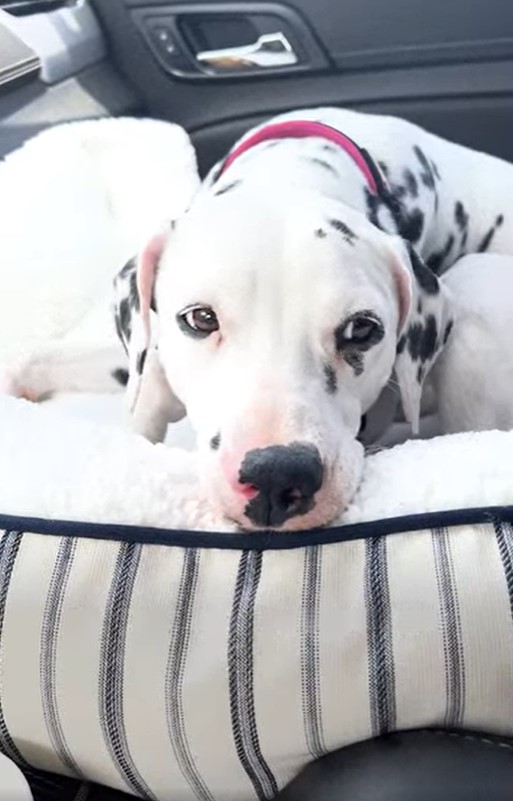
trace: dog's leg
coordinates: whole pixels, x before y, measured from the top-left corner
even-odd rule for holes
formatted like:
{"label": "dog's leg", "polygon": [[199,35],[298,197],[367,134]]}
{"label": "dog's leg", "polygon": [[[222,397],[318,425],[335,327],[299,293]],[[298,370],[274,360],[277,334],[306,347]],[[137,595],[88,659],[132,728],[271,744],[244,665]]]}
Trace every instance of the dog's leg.
{"label": "dog's leg", "polygon": [[110,297],[105,297],[71,329],[60,337],[38,341],[33,335],[19,343],[7,343],[5,350],[0,351],[0,392],[35,401],[45,400],[57,393],[66,392],[111,393],[119,392],[126,385],[128,378],[128,366],[125,351],[116,334],[111,307]]}
{"label": "dog's leg", "polygon": [[185,409],[176,396],[172,393],[158,357],[157,351],[153,348],[148,354],[136,404],[131,416],[129,425],[133,432],[140,434],[152,442],[156,443],[164,441],[169,423],[178,421],[185,416]]}
{"label": "dog's leg", "polygon": [[120,392],[127,382],[128,376],[126,356],[121,346],[114,344],[103,346],[58,340],[50,343],[32,353],[26,360],[20,356],[7,360],[0,368],[0,392],[35,401],[43,401],[58,393],[74,392],[105,393]]}

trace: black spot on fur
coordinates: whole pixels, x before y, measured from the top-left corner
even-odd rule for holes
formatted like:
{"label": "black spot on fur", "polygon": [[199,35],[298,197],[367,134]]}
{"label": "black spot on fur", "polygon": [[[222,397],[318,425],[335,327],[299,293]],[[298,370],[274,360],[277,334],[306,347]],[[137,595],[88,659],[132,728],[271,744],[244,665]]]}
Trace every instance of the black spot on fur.
{"label": "black spot on fur", "polygon": [[417,313],[420,315],[422,315],[423,308],[422,306],[422,302],[421,298],[419,298],[417,304]]}
{"label": "black spot on fur", "polygon": [[118,333],[121,332],[121,338],[128,342],[131,337],[131,320],[132,316],[129,298],[125,297],[120,300],[118,310],[118,318],[119,324]]}
{"label": "black spot on fur", "polygon": [[[409,214],[406,210],[405,207],[397,193],[397,187],[389,189],[385,186],[379,195],[374,194],[365,187],[365,201],[367,208],[367,216],[370,222],[380,229],[390,232],[398,233],[404,237],[409,236],[414,237],[419,235],[419,228],[423,221],[422,212],[415,210]],[[386,209],[389,213],[392,219],[393,226],[381,225],[379,218],[379,212],[382,208]]]}
{"label": "black spot on fur", "polygon": [[434,170],[421,148],[416,144],[413,149],[416,156],[422,168],[421,172],[419,174],[422,182],[426,188],[433,190],[435,186],[435,175]]}
{"label": "black spot on fur", "polygon": [[221,437],[220,433],[218,433],[210,439],[210,448],[215,451],[219,449],[221,441]]}
{"label": "black spot on fur", "polygon": [[460,231],[464,232],[468,227],[469,220],[469,216],[465,209],[463,204],[461,201],[457,201],[455,205],[454,215],[455,221]]}
{"label": "black spot on fur", "polygon": [[496,231],[495,226],[493,226],[482,239],[478,247],[478,252],[483,252],[487,250],[491,243]]}
{"label": "black spot on fur", "polygon": [[363,434],[365,432],[367,425],[367,415],[363,414],[361,418],[360,427],[358,434],[359,435]]}
{"label": "black spot on fur", "polygon": [[336,393],[337,389],[337,376],[335,371],[333,367],[329,364],[325,364],[324,367],[325,385],[327,393],[331,395]]}
{"label": "black spot on fur", "polygon": [[341,149],[337,146],[329,143],[323,143],[322,147],[321,149],[325,152],[333,154],[339,155]]}
{"label": "black spot on fur", "polygon": [[351,245],[354,245],[355,241],[357,238],[356,234],[345,223],[340,220],[336,219],[329,219],[328,222],[331,227],[335,230],[340,233],[346,242]]}
{"label": "black spot on fur", "polygon": [[438,332],[436,318],[432,315],[427,315],[426,322],[422,339],[420,357],[422,361],[427,361],[433,357],[436,352]]}
{"label": "black spot on fur", "polygon": [[389,177],[389,170],[388,166],[385,162],[381,161],[378,161],[378,165],[382,172],[384,176],[388,179]]}
{"label": "black spot on fur", "polygon": [[418,183],[416,177],[410,169],[405,169],[403,174],[407,193],[413,198],[417,198],[419,192],[418,187]]}
{"label": "black spot on fur", "polygon": [[431,295],[439,294],[439,283],[436,276],[426,264],[425,264],[416,251],[411,245],[407,244],[408,250],[413,271],[417,281],[422,290]]}
{"label": "black spot on fur", "polygon": [[370,189],[365,188],[365,197],[368,217],[370,222],[379,228],[381,227],[379,223],[378,213],[381,203],[380,198],[369,190]]}
{"label": "black spot on fur", "polygon": [[450,234],[447,239],[446,243],[442,249],[431,254],[427,259],[427,265],[435,274],[439,274],[444,268],[446,259],[447,259],[454,244],[454,235]]}
{"label": "black spot on fur", "polygon": [[174,231],[176,227],[177,223],[177,221],[176,219],[172,219],[170,222],[170,227],[171,231]]}
{"label": "black spot on fur", "polygon": [[423,325],[419,322],[415,322],[410,325],[407,332],[408,351],[413,361],[417,361],[420,356],[420,345],[423,333]]}
{"label": "black spot on fur", "polygon": [[424,370],[422,366],[423,365],[419,365],[417,370],[417,374],[416,378],[418,383],[422,384],[424,377]]}
{"label": "black spot on fur", "polygon": [[483,238],[478,247],[477,252],[482,252],[486,251],[489,247],[498,228],[504,223],[504,217],[501,213],[496,219],[494,224],[486,234]]}
{"label": "black spot on fur", "polygon": [[142,375],[144,368],[147,356],[147,349],[143,349],[137,356],[136,363],[136,371],[138,375]]}
{"label": "black spot on fur", "polygon": [[214,192],[214,196],[220,196],[232,190],[241,184],[241,179],[235,180],[230,183],[224,185]]}
{"label": "black spot on fur", "polygon": [[137,276],[135,271],[129,276],[129,287],[130,301],[135,311],[138,312],[140,309],[140,299],[137,284]]}
{"label": "black spot on fur", "polygon": [[438,333],[436,320],[433,315],[428,315],[424,326],[421,322],[414,322],[408,330],[407,337],[409,353],[413,361],[418,361],[425,362],[432,358],[436,351],[437,347],[437,339]]}
{"label": "black spot on fur", "polygon": [[441,175],[439,170],[436,164],[432,159],[430,162],[431,168],[435,177],[440,181],[441,179]]}
{"label": "black spot on fur", "polygon": [[406,335],[403,334],[399,339],[397,343],[396,349],[396,353],[399,355],[403,352],[406,344],[407,339]]}
{"label": "black spot on fur", "polygon": [[321,228],[319,228],[314,231],[314,235],[318,238],[326,238],[327,234],[325,230]]}
{"label": "black spot on fur", "polygon": [[453,326],[453,322],[451,319],[447,324],[444,332],[443,341],[444,346],[447,342],[451,333]]}
{"label": "black spot on fur", "polygon": [[424,214],[420,209],[416,208],[410,211],[404,211],[402,218],[399,223],[399,233],[407,242],[416,243],[421,238],[424,226]]}
{"label": "black spot on fur", "polygon": [[320,166],[334,176],[338,178],[338,173],[336,169],[327,161],[321,158],[317,157],[307,157],[308,161],[316,165]]}
{"label": "black spot on fur", "polygon": [[125,368],[117,368],[112,371],[111,375],[121,386],[125,387],[128,383],[129,373]]}
{"label": "black spot on fur", "polygon": [[133,257],[127,261],[127,262],[120,271],[117,278],[123,279],[127,279],[129,275],[133,273],[135,274],[136,270],[137,262],[136,257]]}
{"label": "black spot on fur", "polygon": [[126,352],[127,348],[127,344],[125,340],[124,334],[122,329],[119,314],[117,309],[114,315],[114,319],[116,331],[117,335],[124,347]]}
{"label": "black spot on fur", "polygon": [[346,362],[353,370],[356,376],[362,375],[364,368],[364,362],[363,355],[360,351],[356,350],[349,350],[342,356]]}
{"label": "black spot on fur", "polygon": [[393,184],[391,187],[391,194],[399,200],[403,199],[407,194],[407,190],[405,186],[398,184]]}

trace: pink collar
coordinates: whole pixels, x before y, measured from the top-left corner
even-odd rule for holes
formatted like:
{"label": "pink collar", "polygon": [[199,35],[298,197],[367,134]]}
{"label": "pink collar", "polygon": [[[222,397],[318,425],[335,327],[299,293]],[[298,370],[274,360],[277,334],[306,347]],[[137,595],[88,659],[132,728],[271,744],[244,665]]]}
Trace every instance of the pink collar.
{"label": "pink collar", "polygon": [[227,170],[238,157],[253,147],[267,141],[288,138],[295,138],[318,137],[325,139],[341,147],[349,156],[360,170],[373,194],[380,194],[381,186],[381,178],[366,151],[362,150],[348,137],[332,127],[320,122],[301,120],[293,120],[284,122],[271,124],[260,129],[240,143],[227,157],[219,172],[219,176]]}

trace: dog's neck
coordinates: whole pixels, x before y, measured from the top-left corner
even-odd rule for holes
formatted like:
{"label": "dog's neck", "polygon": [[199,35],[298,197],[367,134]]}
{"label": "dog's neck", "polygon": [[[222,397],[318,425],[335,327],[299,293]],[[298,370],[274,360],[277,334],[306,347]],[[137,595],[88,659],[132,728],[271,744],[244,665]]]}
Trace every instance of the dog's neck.
{"label": "dog's neck", "polygon": [[215,194],[222,193],[241,183],[262,186],[271,194],[282,188],[290,189],[297,188],[342,201],[364,214],[368,214],[367,196],[373,196],[366,178],[360,168],[345,150],[318,137],[309,138],[281,139],[261,142],[243,152],[224,169],[216,178],[212,190]]}
{"label": "dog's neck", "polygon": [[342,132],[320,122],[299,120],[266,125],[244,138],[238,143],[219,166],[215,177],[214,194],[222,194],[242,181],[265,185],[271,192],[277,190],[279,186],[296,187],[341,201],[367,216],[370,222],[391,233],[398,233],[401,228],[401,209],[388,187],[384,176],[367,151],[360,147]]}
{"label": "dog's neck", "polygon": [[299,119],[269,124],[244,137],[232,150],[221,165],[218,178],[241,156],[258,145],[266,143],[275,144],[281,140],[315,139],[322,140],[324,151],[336,150],[344,152],[358,169],[365,181],[369,190],[372,194],[379,195],[385,191],[384,179],[378,168],[365,149],[359,147],[355,142],[342,132],[324,123],[313,120],[303,120]]}

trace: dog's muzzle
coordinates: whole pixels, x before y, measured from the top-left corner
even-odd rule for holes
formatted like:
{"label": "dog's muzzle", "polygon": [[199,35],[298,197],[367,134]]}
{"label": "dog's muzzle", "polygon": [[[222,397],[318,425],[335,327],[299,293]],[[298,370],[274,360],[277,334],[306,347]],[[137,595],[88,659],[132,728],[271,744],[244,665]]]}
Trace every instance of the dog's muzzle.
{"label": "dog's muzzle", "polygon": [[281,526],[287,519],[308,513],[315,506],[315,495],[323,484],[324,468],[317,448],[310,444],[294,443],[288,446],[278,445],[250,451],[246,454],[240,470],[239,479],[242,491],[250,499],[245,509],[245,516],[255,525],[265,527]]}

